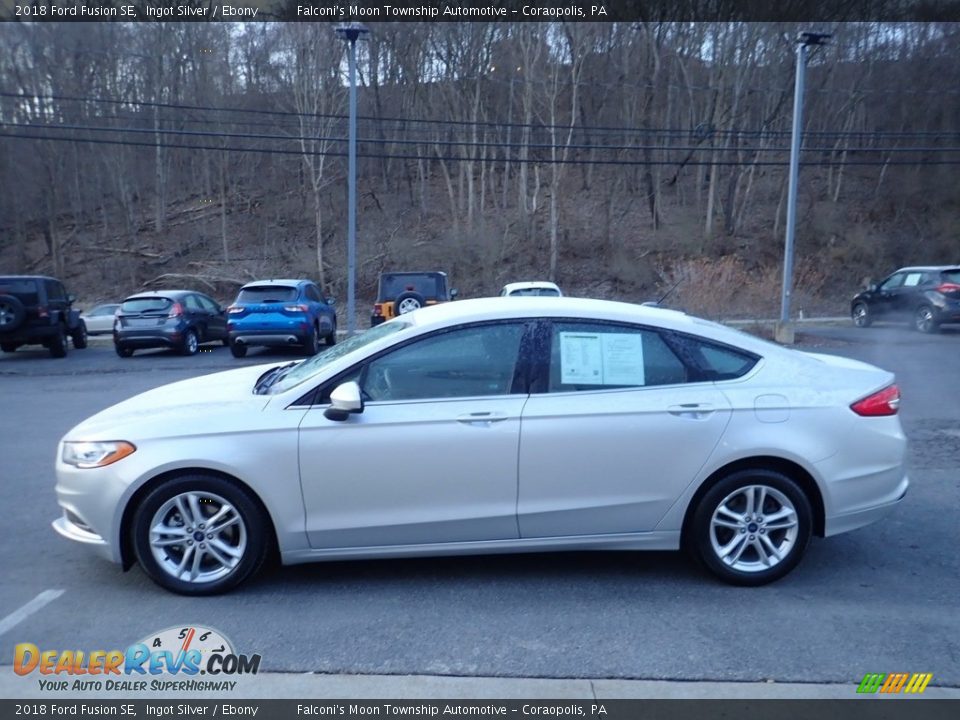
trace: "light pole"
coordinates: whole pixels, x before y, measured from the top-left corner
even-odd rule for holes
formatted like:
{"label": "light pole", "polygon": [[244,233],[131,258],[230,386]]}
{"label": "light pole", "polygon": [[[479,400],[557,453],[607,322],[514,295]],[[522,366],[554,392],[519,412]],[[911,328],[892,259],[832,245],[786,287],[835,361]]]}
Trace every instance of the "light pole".
{"label": "light pole", "polygon": [[831,35],[826,33],[802,32],[798,35],[794,105],[789,172],[783,282],[782,288],[780,321],[777,330],[777,339],[792,344],[793,335],[790,325],[790,302],[791,298],[796,220],[797,191],[799,171],[799,159],[802,129],[802,109],[807,52],[807,47],[824,45]]}
{"label": "light pole", "polygon": [[356,93],[356,41],[369,31],[362,23],[346,23],[335,26],[335,31],[340,38],[347,41],[349,53],[349,130],[348,153],[348,229],[347,250],[348,260],[347,335],[352,336],[356,330],[355,300],[356,292],[356,184],[357,180],[356,151],[357,98]]}

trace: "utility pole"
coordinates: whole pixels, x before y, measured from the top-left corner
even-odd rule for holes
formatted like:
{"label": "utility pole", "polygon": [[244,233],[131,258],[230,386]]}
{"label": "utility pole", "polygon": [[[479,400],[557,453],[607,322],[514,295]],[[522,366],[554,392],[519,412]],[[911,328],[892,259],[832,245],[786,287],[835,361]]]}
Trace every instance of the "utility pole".
{"label": "utility pole", "polygon": [[348,276],[347,319],[347,334],[351,337],[356,331],[356,314],[355,309],[356,287],[356,200],[357,166],[356,160],[357,116],[356,72],[356,44],[358,39],[370,31],[361,23],[346,23],[335,26],[335,31],[340,38],[348,42],[349,68],[349,131],[348,154]]}
{"label": "utility pole", "polygon": [[793,328],[790,322],[790,307],[793,279],[793,269],[799,171],[799,160],[802,130],[802,111],[807,53],[808,47],[824,45],[832,35],[827,33],[801,32],[798,37],[793,117],[789,171],[783,281],[781,299],[781,314],[776,329],[776,339],[780,342],[792,344],[794,340]]}

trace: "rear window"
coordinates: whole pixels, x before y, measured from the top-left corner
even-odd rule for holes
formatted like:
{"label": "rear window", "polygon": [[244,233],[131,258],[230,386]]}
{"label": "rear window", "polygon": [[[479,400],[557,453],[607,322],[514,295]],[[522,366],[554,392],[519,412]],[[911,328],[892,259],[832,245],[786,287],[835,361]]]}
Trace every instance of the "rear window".
{"label": "rear window", "polygon": [[943,281],[956,284],[960,284],[960,268],[943,271],[942,276]]}
{"label": "rear window", "polygon": [[121,312],[128,313],[167,312],[174,303],[169,298],[161,297],[146,297],[136,298],[125,299],[121,306]]}
{"label": "rear window", "polygon": [[700,368],[708,380],[717,381],[737,379],[748,373],[759,361],[759,357],[749,352],[714,343],[703,339],[675,333],[674,339],[677,344],[678,349],[687,361]]}
{"label": "rear window", "polygon": [[17,297],[23,304],[34,305],[38,303],[37,283],[35,280],[17,279],[8,279],[0,278],[0,295],[11,295]]}
{"label": "rear window", "polygon": [[263,286],[254,286],[241,289],[237,299],[237,303],[258,303],[287,302],[297,299],[297,288],[288,286],[267,285]]}
{"label": "rear window", "polygon": [[409,291],[418,293],[426,299],[436,299],[445,295],[445,280],[440,276],[425,274],[411,274],[409,275],[389,275],[380,277],[379,299],[383,301],[392,301],[401,294]]}
{"label": "rear window", "polygon": [[527,288],[525,289],[516,289],[510,292],[509,296],[513,297],[522,296],[557,297],[561,295],[557,290],[549,288]]}

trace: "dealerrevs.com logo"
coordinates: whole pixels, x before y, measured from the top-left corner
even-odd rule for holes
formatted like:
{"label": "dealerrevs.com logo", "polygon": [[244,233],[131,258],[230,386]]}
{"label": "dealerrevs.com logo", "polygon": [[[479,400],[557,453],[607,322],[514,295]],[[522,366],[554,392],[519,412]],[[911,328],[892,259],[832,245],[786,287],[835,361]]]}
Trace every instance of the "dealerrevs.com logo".
{"label": "dealerrevs.com logo", "polygon": [[227,678],[258,673],[261,658],[259,654],[247,655],[235,653],[231,642],[221,633],[211,628],[193,625],[172,627],[151,635],[123,650],[75,650],[41,649],[33,643],[20,643],[15,646],[13,670],[19,676],[38,675],[39,690],[52,692],[81,691],[133,692],[150,690],[175,691],[232,691],[238,682]]}

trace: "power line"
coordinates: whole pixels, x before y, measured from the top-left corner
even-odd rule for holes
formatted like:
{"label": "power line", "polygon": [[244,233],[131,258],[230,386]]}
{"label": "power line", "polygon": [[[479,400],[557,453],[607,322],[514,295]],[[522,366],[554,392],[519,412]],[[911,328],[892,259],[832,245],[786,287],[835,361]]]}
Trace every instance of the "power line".
{"label": "power line", "polygon": [[[659,151],[727,153],[731,152],[774,153],[789,152],[788,147],[765,147],[743,146],[713,147],[706,145],[683,146],[669,145],[626,145],[562,144],[478,141],[468,140],[415,140],[399,138],[377,138],[363,137],[358,142],[371,144],[416,145],[473,148],[487,148],[534,151],[562,149],[567,150],[584,150],[604,152],[620,152]],[[34,130],[105,132],[139,134],[262,140],[291,142],[302,141],[341,143],[347,141],[345,136],[299,136],[169,129],[161,128],[132,128],[63,124],[12,123],[0,121],[0,127],[23,128]],[[960,146],[952,147],[858,147],[854,148],[816,147],[801,148],[803,152],[840,153],[913,153],[960,152]],[[478,159],[471,157],[462,157],[458,159]]]}
{"label": "power line", "polygon": [[[0,91],[0,97],[14,98],[33,101],[40,99],[71,102],[150,107],[223,113],[241,113],[282,117],[300,117],[334,119],[346,121],[346,115],[331,113],[306,113],[290,111],[205,106],[147,101],[99,98],[50,94],[46,95]],[[570,130],[569,124],[520,123],[510,123],[475,120],[447,120],[367,116],[357,117],[364,122],[438,125],[450,127],[490,127],[502,129],[557,129]],[[960,138],[960,132],[915,131],[807,131],[804,136],[835,137],[905,137]],[[687,137],[697,132],[697,128],[635,128],[620,126],[576,126],[572,129],[603,133],[612,132],[630,134],[660,134],[673,133]],[[728,129],[705,127],[703,131],[713,136],[755,137],[776,136],[789,136],[789,131],[772,130]]]}
{"label": "power line", "polygon": [[[707,161],[659,160],[586,159],[578,158],[511,158],[510,162],[517,164],[550,164],[634,166],[753,166],[782,167],[787,165],[787,161],[729,161],[725,160]],[[273,148],[259,148],[199,145],[165,142],[158,145],[165,149],[177,149],[267,154],[274,155],[299,156],[303,155],[345,157],[347,153],[333,150],[306,152]],[[960,160],[887,160],[881,161],[835,160],[802,161],[803,166],[889,166],[960,165]],[[52,137],[44,135],[2,132],[0,139],[37,140],[155,148],[158,144],[153,142],[66,137]],[[456,162],[464,161],[463,157],[435,155],[403,155],[384,153],[358,152],[358,157],[381,159],[427,161],[434,160]]]}

